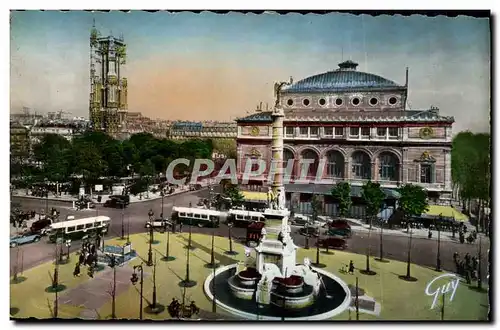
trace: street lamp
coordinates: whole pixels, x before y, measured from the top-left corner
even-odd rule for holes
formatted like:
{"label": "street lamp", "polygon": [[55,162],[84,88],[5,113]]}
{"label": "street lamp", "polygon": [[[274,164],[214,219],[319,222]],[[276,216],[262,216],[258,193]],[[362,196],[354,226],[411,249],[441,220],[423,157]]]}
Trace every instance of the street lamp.
{"label": "street lamp", "polygon": [[67,255],[67,260],[69,263],[70,259],[70,253],[71,241],[69,238],[67,241],[66,239]]}
{"label": "street lamp", "polygon": [[107,255],[110,259],[109,265],[113,270],[113,286],[111,294],[112,296],[112,313],[111,317],[112,319],[116,319],[116,259],[115,255]]}
{"label": "street lamp", "polygon": [[[211,261],[205,266],[208,268],[212,268],[214,269],[218,267],[218,263],[215,262],[214,248],[215,230],[215,220],[212,220],[212,229],[211,248]],[[215,281],[215,276],[214,279]]]}
{"label": "street lamp", "polygon": [[166,243],[166,251],[165,256],[161,259],[164,261],[169,262],[167,261],[172,261],[176,259],[174,256],[170,256],[169,253],[169,242],[170,232],[167,227],[167,223],[165,221],[164,226],[165,224],[165,232],[167,236]]}
{"label": "street lamp", "polygon": [[142,263],[139,265],[137,265],[133,267],[133,271],[134,271],[130,279],[132,284],[135,285],[139,280],[136,270],[140,270],[140,320],[144,319],[143,318],[143,270]]}
{"label": "street lamp", "polygon": [[305,228],[305,249],[309,249],[310,248],[309,245],[309,233],[308,235],[309,222],[306,222],[305,226],[304,230]]}
{"label": "street lamp", "polygon": [[158,314],[164,311],[165,307],[157,302],[156,278],[156,263],[157,265],[156,258],[156,253],[155,256],[155,260],[153,270],[153,284],[152,301],[146,310],[148,313],[153,314]]}
{"label": "street lamp", "polygon": [[232,241],[232,237],[231,230],[234,225],[232,222],[227,223],[228,229],[229,247],[229,251],[225,251],[225,254],[230,255],[236,255],[239,253],[235,251],[233,251]]}
{"label": "street lamp", "polygon": [[436,224],[436,228],[438,231],[437,246],[436,267],[436,271],[441,272],[441,268],[440,249],[440,227],[443,221],[442,214],[440,214],[439,217],[439,223]]}
{"label": "street lamp", "polygon": [[148,258],[147,265],[151,267],[152,265],[153,267],[153,257],[152,252],[153,234],[153,228],[152,224],[150,224],[149,229],[149,234],[150,238],[149,239],[149,243]]}
{"label": "street lamp", "polygon": [[121,217],[121,238],[122,240],[125,239],[125,235],[124,219],[124,215],[125,203],[123,202],[121,202],[121,210],[122,208]]}
{"label": "street lamp", "polygon": [[163,188],[162,188],[160,193],[161,195],[161,217],[163,221],[164,204],[165,190],[167,189]]}
{"label": "street lamp", "polygon": [[[192,244],[192,217],[190,217],[189,220],[189,228],[188,245],[185,247],[190,250],[194,250],[195,248]],[[189,203],[189,208],[193,207],[192,206],[192,203]]]}
{"label": "street lamp", "polygon": [[187,288],[194,287],[197,283],[197,282],[190,279],[190,269],[189,265],[190,261],[190,250],[187,245],[186,248],[187,257],[186,262],[186,272],[185,279],[180,282],[179,285],[182,287]]}

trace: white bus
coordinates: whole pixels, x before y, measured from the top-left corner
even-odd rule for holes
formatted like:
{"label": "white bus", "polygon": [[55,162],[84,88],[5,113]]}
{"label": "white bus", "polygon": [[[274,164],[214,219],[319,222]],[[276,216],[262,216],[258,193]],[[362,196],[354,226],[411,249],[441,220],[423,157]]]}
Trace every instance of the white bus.
{"label": "white bus", "polygon": [[57,240],[57,238],[64,237],[64,239],[70,239],[74,240],[81,239],[83,236],[91,234],[97,231],[101,233],[106,233],[110,224],[111,220],[108,216],[98,216],[96,217],[92,217],[74,220],[65,221],[53,223],[50,225],[49,234],[49,241],[55,243]]}
{"label": "white bus", "polygon": [[212,210],[198,208],[180,207],[173,207],[171,219],[174,223],[178,224],[182,223],[184,225],[195,225],[199,227],[219,227],[219,223],[225,217],[223,212]]}
{"label": "white bus", "polygon": [[228,223],[231,222],[238,227],[248,227],[249,224],[253,222],[265,222],[265,217],[262,213],[253,211],[247,211],[243,210],[231,209],[228,213],[228,220],[227,218]]}

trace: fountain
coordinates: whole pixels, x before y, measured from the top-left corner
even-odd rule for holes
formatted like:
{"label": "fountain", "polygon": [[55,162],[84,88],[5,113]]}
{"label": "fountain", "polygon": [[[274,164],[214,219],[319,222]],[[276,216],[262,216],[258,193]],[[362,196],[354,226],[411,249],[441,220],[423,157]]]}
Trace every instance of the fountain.
{"label": "fountain", "polygon": [[279,103],[280,97],[280,90],[284,83],[280,83],[275,86],[277,101],[273,114],[272,167],[273,181],[268,193],[268,207],[263,213],[266,219],[281,219],[281,228],[277,239],[266,238],[266,232],[263,227],[260,243],[254,248],[246,248],[245,261],[219,268],[206,279],[204,287],[206,295],[219,306],[233,314],[246,319],[254,319],[271,320],[278,319],[301,320],[325,320],[348,309],[351,299],[349,288],[341,279],[326,271],[312,267],[309,259],[305,257],[302,264],[296,264],[296,253],[298,248],[293,241],[288,221],[290,213],[285,206],[285,194],[283,182],[283,124],[284,112]]}

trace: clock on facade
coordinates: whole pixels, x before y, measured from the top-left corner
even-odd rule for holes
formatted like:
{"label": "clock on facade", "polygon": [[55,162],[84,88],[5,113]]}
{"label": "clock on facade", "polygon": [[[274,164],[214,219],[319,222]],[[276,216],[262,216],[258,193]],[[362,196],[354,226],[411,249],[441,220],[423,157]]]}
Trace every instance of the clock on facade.
{"label": "clock on facade", "polygon": [[433,137],[434,133],[433,129],[430,127],[425,127],[420,129],[420,137],[423,139],[428,139]]}

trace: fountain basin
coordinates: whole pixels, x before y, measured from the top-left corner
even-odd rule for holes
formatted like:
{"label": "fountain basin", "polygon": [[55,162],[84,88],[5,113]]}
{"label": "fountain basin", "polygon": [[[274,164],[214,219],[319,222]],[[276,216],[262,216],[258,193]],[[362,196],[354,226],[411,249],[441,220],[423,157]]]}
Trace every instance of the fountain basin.
{"label": "fountain basin", "polygon": [[[286,299],[289,303],[284,306],[278,303],[282,301],[278,287],[271,295],[271,303],[267,305],[257,305],[255,298],[255,288],[248,287],[244,290],[240,287],[231,287],[232,283],[231,278],[237,278],[236,270],[237,264],[221,267],[207,277],[204,284],[204,291],[209,300],[214,300],[214,282],[215,284],[215,299],[217,306],[242,319],[253,320],[299,320],[326,320],[348,309],[351,299],[350,291],[346,284],[338,277],[322,269],[312,268],[322,276],[326,289],[322,285],[317,296],[313,297],[312,287],[304,284],[302,294],[294,296],[291,292],[286,292]],[[309,289],[312,301],[308,300]],[[235,295],[235,291],[240,292]]]}

